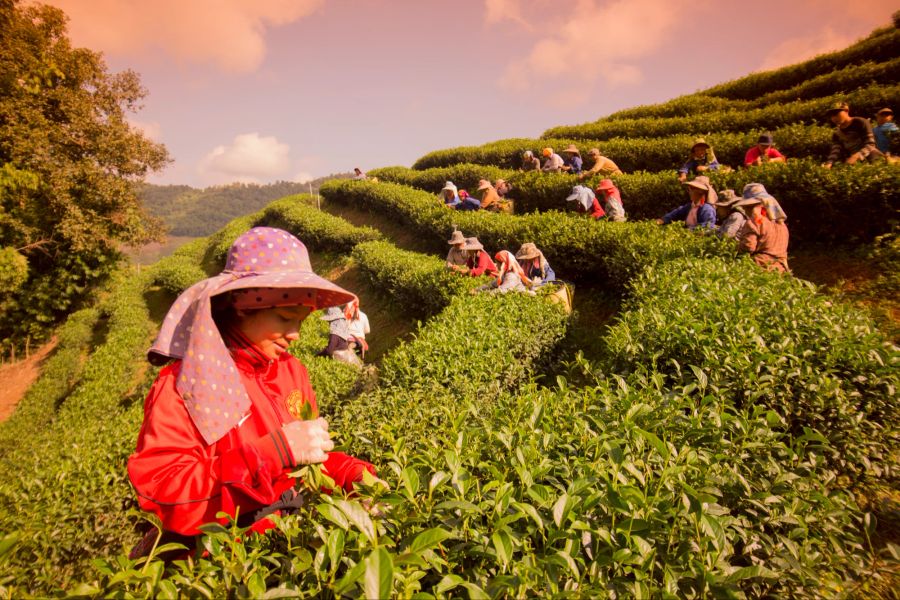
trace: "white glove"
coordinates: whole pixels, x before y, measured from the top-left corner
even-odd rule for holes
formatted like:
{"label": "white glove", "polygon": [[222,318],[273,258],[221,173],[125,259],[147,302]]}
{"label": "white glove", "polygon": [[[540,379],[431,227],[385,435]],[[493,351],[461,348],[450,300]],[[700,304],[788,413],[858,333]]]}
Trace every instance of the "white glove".
{"label": "white glove", "polygon": [[301,421],[297,420],[283,425],[282,430],[287,440],[294,459],[295,464],[312,464],[324,462],[327,458],[327,452],[333,450],[335,444],[331,441],[327,422],[322,417],[314,420]]}

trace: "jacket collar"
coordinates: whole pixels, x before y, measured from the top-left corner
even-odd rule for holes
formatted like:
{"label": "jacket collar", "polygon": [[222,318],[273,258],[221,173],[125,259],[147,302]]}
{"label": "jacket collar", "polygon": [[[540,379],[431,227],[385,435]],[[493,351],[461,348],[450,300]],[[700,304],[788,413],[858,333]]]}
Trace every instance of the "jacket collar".
{"label": "jacket collar", "polygon": [[224,333],[223,338],[228,349],[237,367],[242,370],[247,371],[259,371],[267,368],[275,361],[266,355],[243,334],[240,330],[235,327],[229,327]]}

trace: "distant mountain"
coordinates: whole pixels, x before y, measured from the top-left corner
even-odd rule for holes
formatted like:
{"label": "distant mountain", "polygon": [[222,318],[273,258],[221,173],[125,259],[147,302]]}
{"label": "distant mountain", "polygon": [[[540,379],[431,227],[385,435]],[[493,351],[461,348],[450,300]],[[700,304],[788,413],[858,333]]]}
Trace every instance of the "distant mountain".
{"label": "distant mountain", "polygon": [[143,184],[138,191],[138,196],[148,213],[162,220],[171,236],[201,237],[209,235],[220,229],[234,218],[259,210],[274,200],[286,196],[301,193],[317,192],[320,185],[330,179],[350,178],[351,173],[326,176],[306,183],[282,181],[265,185],[238,183],[199,189],[184,185],[163,185]]}

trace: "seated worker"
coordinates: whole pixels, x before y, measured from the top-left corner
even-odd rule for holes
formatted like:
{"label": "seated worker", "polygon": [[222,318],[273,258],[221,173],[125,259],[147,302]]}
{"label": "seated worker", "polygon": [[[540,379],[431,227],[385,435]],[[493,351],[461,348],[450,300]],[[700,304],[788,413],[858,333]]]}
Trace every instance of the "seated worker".
{"label": "seated worker", "polygon": [[687,228],[692,229],[699,227],[714,228],[716,223],[716,212],[714,207],[717,201],[717,195],[706,176],[698,176],[693,181],[681,183],[688,191],[691,198],[689,202],[669,212],[661,219],[655,221],[659,224],[668,224],[674,221],[685,221]]}
{"label": "seated worker", "polygon": [[835,127],[832,139],[832,146],[831,151],[823,167],[830,169],[835,162],[842,162],[848,164],[854,164],[859,161],[873,161],[882,159],[883,155],[876,146],[874,134],[871,124],[868,120],[861,117],[849,117],[849,106],[845,103],[837,103],[825,112]]}
{"label": "seated worker", "polygon": [[787,215],[776,198],[767,192],[766,188],[761,183],[747,183],[742,190],[742,198],[757,197],[761,199],[764,207],[767,212],[770,219],[776,222],[783,223],[787,220]]}
{"label": "seated worker", "polygon": [[344,308],[344,314],[348,324],[347,329],[351,335],[350,346],[355,353],[363,357],[368,349],[368,345],[365,338],[371,332],[369,321],[366,314],[359,307],[359,303],[358,298],[346,304]]}
{"label": "seated worker", "polygon": [[512,188],[511,184],[510,184],[504,179],[497,179],[494,184],[494,186],[500,198],[506,199]]}
{"label": "seated worker", "polygon": [[744,162],[745,167],[761,165],[768,162],[779,162],[784,163],[786,159],[774,146],[773,136],[767,132],[759,136],[757,144],[747,151]]}
{"label": "seated worker", "polygon": [[331,307],[325,311],[321,318],[329,323],[329,340],[327,346],[316,355],[321,356],[326,356],[333,357],[336,352],[348,350],[352,335],[349,330],[349,324],[347,319],[343,310],[338,307]]}
{"label": "seated worker", "polygon": [[467,252],[463,249],[466,243],[466,239],[460,230],[454,230],[448,243],[451,247],[446,258],[446,267],[457,271],[457,267],[465,267],[467,262],[468,257]]}
{"label": "seated worker", "polygon": [[572,188],[572,192],[566,199],[567,202],[575,202],[575,208],[577,212],[584,213],[588,213],[593,219],[600,219],[605,216],[605,212],[601,206],[595,194],[591,189],[581,185],[577,185]]}
{"label": "seated worker", "polygon": [[576,175],[580,174],[582,170],[583,162],[578,149],[574,144],[570,144],[563,152],[565,156],[563,165],[561,169],[570,174]]}
{"label": "seated worker", "polygon": [[359,168],[357,167],[358,168],[354,168],[354,176],[351,178],[354,180],[366,180],[367,178],[366,174]]}
{"label": "seated worker", "polygon": [[468,252],[467,267],[467,272],[469,276],[479,276],[486,275],[496,277],[498,273],[497,267],[476,237],[468,237],[464,249]]}
{"label": "seated worker", "polygon": [[481,206],[481,201],[470,195],[464,189],[459,192],[460,203],[453,207],[457,210],[468,211],[480,210]]}
{"label": "seated worker", "polygon": [[555,281],[555,274],[541,251],[537,248],[535,244],[529,242],[521,245],[515,256],[523,270],[524,274],[531,282],[531,288],[538,287],[548,282]]}
{"label": "seated worker", "polygon": [[593,148],[589,150],[589,157],[593,162],[592,166],[588,169],[583,171],[579,176],[579,180],[583,180],[598,175],[602,177],[607,177],[614,175],[622,174],[622,172],[616,164],[610,159],[602,155],[601,151],[597,148]]}
{"label": "seated worker", "polygon": [[450,181],[447,181],[441,191],[443,201],[445,206],[449,208],[456,208],[461,203],[461,199],[459,197],[457,186]]}
{"label": "seated worker", "polygon": [[[305,496],[296,489],[298,481],[289,475],[300,465],[319,463],[337,485],[350,492],[365,470],[374,473],[373,465],[334,450],[326,420],[317,416],[316,398],[305,366],[286,350],[299,337],[298,328],[312,310],[334,307],[353,300],[356,296],[313,273],[305,245],[290,233],[274,228],[256,227],[237,237],[229,252],[224,272],[189,287],[173,303],[147,356],[149,362],[162,368],[148,394],[135,452],[127,460],[128,475],[142,510],[155,514],[161,523],[161,544],[176,542],[193,549],[203,524],[228,522],[219,512],[238,519],[238,525],[262,532],[273,526],[267,515],[289,513],[303,507]],[[132,560],[150,555],[157,543],[157,529],[152,527],[131,552]],[[281,260],[257,260],[259,252]]]}
{"label": "seated worker", "polygon": [[[508,214],[512,214],[512,200],[502,197],[498,188],[491,184],[490,180],[480,179],[478,190],[482,192],[481,208],[488,211]],[[498,179],[497,183],[503,187],[504,192],[509,192],[510,186],[502,179]]]}
{"label": "seated worker", "polygon": [[893,121],[893,111],[889,108],[883,108],[876,114],[877,125],[873,127],[873,131],[877,149],[886,155],[891,154],[891,136],[896,134],[898,127]]}
{"label": "seated worker", "polygon": [[789,271],[787,256],[789,233],[786,224],[772,221],[764,207],[762,195],[744,194],[745,196],[734,205],[749,211],[748,217],[738,235],[739,250],[748,253],[758,265],[769,271],[785,272]]}
{"label": "seated worker", "polygon": [[497,277],[489,283],[473,289],[471,293],[483,292],[484,291],[491,293],[505,293],[511,291],[527,292],[533,294],[527,287],[532,284],[511,252],[503,250],[496,253],[495,258],[500,265]]}
{"label": "seated worker", "polygon": [[618,189],[610,179],[602,179],[594,191],[602,200],[601,204],[606,214],[606,218],[610,221],[615,222],[624,222],[626,217],[620,193]]}
{"label": "seated worker", "polygon": [[540,161],[534,154],[531,150],[526,150],[523,155],[522,171],[541,171],[541,166]]}
{"label": "seated worker", "polygon": [[717,230],[718,237],[736,239],[746,219],[745,215],[742,208],[737,208],[733,205],[743,198],[736,195],[733,189],[726,189],[720,193],[715,207],[718,220],[720,224]]}
{"label": "seated worker", "polygon": [[542,149],[542,154],[545,160],[541,170],[545,172],[557,172],[561,171],[564,164],[564,162],[560,155],[555,153],[551,147],[546,147]]}
{"label": "seated worker", "polygon": [[719,170],[720,166],[716,158],[712,147],[702,138],[698,138],[694,142],[690,150],[688,159],[678,171],[678,179],[683,182],[686,181],[689,175],[701,175],[708,171],[714,171]]}

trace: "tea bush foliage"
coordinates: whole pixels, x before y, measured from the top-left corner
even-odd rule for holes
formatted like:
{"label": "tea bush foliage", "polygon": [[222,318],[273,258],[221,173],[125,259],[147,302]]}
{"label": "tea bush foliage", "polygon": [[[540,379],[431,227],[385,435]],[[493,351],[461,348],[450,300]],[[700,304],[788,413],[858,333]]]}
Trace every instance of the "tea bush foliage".
{"label": "tea bush foliage", "polygon": [[291,231],[309,247],[321,252],[347,253],[360,243],[382,238],[381,233],[370,227],[355,227],[345,220],[317,209],[303,201],[311,199],[308,195],[287,196],[269,204],[262,212],[262,217],[259,224]]}
{"label": "tea bush foliage", "polygon": [[[592,164],[587,157],[590,149],[596,146],[624,172],[676,170],[687,160],[689,149],[698,135],[688,132],[659,137],[641,138],[618,137],[601,141],[586,139],[510,139],[477,146],[452,148],[429,153],[417,160],[412,168],[424,171],[420,176],[430,184],[437,184],[438,174],[430,170],[443,166],[449,178],[457,184],[475,189],[478,179],[485,178],[494,181],[499,177],[508,178],[509,172],[498,173],[488,167],[479,171],[461,163],[469,163],[500,167],[504,169],[519,169],[522,164],[522,155],[525,150],[537,150],[547,145],[559,151],[571,144],[578,147],[588,167]],[[787,157],[817,157],[824,161],[831,147],[832,127],[813,125],[792,124],[768,130],[763,126],[740,132],[716,131],[707,134],[705,138],[714,148],[717,158],[721,164],[743,166],[746,151],[756,144],[759,134],[766,131],[772,132],[777,146]],[[393,168],[369,171],[381,179],[391,180]]]}
{"label": "tea bush foliage", "polygon": [[570,138],[604,140],[621,137],[651,137],[684,134],[700,135],[713,132],[758,130],[779,127],[799,122],[816,122],[827,124],[825,111],[836,102],[848,101],[853,115],[869,115],[886,106],[896,106],[900,100],[900,86],[875,84],[846,94],[838,94],[811,100],[772,105],[748,110],[731,110],[695,114],[682,117],[625,119],[609,121],[602,120],[582,125],[554,127],[543,133],[543,138]]}

